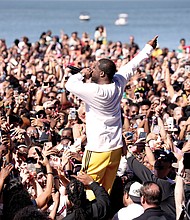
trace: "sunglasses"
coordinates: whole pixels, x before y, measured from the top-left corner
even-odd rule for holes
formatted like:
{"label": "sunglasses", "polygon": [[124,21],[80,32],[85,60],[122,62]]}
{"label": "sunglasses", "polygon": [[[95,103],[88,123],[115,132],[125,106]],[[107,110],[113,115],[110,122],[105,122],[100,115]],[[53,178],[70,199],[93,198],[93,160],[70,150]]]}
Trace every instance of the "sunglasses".
{"label": "sunglasses", "polygon": [[30,163],[35,164],[37,163],[37,159],[36,159],[32,157],[28,157],[26,160],[27,164],[32,164]]}
{"label": "sunglasses", "polygon": [[47,98],[51,98],[55,99],[57,97],[51,96],[47,96]]}

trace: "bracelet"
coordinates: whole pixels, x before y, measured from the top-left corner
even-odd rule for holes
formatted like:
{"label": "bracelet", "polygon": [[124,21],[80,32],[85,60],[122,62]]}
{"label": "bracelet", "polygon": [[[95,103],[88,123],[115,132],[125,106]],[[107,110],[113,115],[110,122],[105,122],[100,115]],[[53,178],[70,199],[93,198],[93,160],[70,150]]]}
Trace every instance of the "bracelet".
{"label": "bracelet", "polygon": [[54,179],[59,179],[59,176],[54,176]]}
{"label": "bracelet", "polygon": [[183,180],[183,178],[182,174],[181,174],[177,172],[176,171],[176,175],[182,178]]}
{"label": "bracelet", "polygon": [[49,174],[54,175],[53,172],[47,172],[47,176]]}
{"label": "bracelet", "polygon": [[94,181],[91,181],[88,185],[90,186]]}

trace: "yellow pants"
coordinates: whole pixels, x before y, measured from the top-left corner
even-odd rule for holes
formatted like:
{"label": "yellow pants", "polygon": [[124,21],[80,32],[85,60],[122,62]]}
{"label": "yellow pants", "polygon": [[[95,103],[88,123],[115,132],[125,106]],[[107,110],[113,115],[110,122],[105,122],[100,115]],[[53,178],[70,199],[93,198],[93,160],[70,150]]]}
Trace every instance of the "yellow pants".
{"label": "yellow pants", "polygon": [[[94,180],[104,187],[109,194],[110,194],[116,175],[119,165],[121,157],[122,152],[122,148],[120,148],[115,150],[106,152],[94,152],[86,150],[85,150],[82,163],[82,170],[87,172]],[[92,191],[91,190],[87,190],[87,198],[92,201],[95,197]]]}

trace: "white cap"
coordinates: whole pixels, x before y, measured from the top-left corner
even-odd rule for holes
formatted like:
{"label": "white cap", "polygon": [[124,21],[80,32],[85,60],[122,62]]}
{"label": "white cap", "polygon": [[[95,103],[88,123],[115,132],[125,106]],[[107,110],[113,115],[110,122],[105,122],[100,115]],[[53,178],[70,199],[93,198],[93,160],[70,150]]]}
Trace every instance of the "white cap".
{"label": "white cap", "polygon": [[140,190],[142,186],[143,185],[138,182],[134,182],[130,187],[129,194],[130,198],[134,201],[132,202],[140,202],[140,196],[141,198],[140,194]]}

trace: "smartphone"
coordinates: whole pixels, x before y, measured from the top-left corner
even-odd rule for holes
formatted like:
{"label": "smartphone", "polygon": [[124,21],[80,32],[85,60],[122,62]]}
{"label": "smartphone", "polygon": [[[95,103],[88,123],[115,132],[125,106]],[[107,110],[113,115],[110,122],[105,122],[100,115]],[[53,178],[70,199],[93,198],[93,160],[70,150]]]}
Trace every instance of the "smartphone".
{"label": "smartphone", "polygon": [[173,117],[168,117],[166,120],[166,121],[168,128],[169,131],[173,130],[174,126],[174,121]]}
{"label": "smartphone", "polygon": [[154,125],[152,133],[156,134],[160,134],[161,127],[157,125]]}
{"label": "smartphone", "polygon": [[140,132],[139,137],[139,139],[146,139],[147,135],[147,133],[145,132]]}
{"label": "smartphone", "polygon": [[190,153],[184,153],[184,158],[183,162],[184,166],[184,169],[190,169]]}
{"label": "smartphone", "polygon": [[126,131],[125,136],[128,140],[133,140],[133,133],[131,132],[127,132]]}
{"label": "smartphone", "polygon": [[36,76],[32,75],[31,78],[31,79],[33,82],[34,84],[36,81]]}
{"label": "smartphone", "polygon": [[71,119],[75,119],[74,120],[76,119],[76,109],[74,108],[70,108],[69,114]]}
{"label": "smartphone", "polygon": [[42,153],[40,152],[38,148],[35,148],[36,152],[41,160],[43,159]]}
{"label": "smartphone", "polygon": [[188,73],[190,73],[190,65],[185,65],[185,74]]}
{"label": "smartphone", "polygon": [[188,141],[190,141],[190,132],[188,132],[185,136],[185,140]]}

